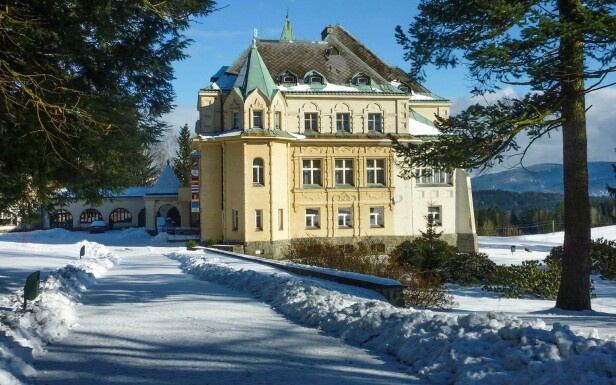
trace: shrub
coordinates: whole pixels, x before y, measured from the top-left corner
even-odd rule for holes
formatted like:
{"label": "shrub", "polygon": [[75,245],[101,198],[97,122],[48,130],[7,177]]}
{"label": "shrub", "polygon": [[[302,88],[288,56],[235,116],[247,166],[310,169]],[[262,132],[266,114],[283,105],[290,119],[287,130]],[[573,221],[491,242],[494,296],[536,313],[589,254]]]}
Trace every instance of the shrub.
{"label": "shrub", "polygon": [[428,230],[419,237],[411,241],[404,241],[393,250],[391,254],[400,264],[409,266],[421,272],[437,272],[441,270],[445,262],[452,258],[457,251],[455,247],[451,246],[446,242],[440,239],[441,234],[436,232],[433,227],[429,223]]}
{"label": "shrub", "polygon": [[394,257],[381,254],[384,247],[382,241],[370,238],[362,239],[351,253],[348,247],[325,240],[314,238],[293,239],[285,251],[285,258],[294,262],[308,265],[331,268],[398,280],[407,287],[403,293],[406,305],[410,307],[446,309],[450,308],[454,305],[453,296],[447,295],[440,279],[436,274],[422,273],[416,271],[408,265],[402,264]]}
{"label": "shrub", "polygon": [[560,282],[561,268],[560,264],[550,261],[546,259],[546,267],[540,261],[523,261],[521,265],[503,266],[497,266],[488,284],[484,285],[483,290],[487,291],[500,292],[504,297],[513,298],[518,298],[531,297],[545,299],[556,299]]}
{"label": "shrub", "polygon": [[425,308],[450,309],[457,305],[452,296],[447,293],[438,274],[428,273],[419,273],[407,272],[402,276],[396,279],[407,287],[402,291],[406,306],[417,308]]}
{"label": "shrub", "polygon": [[187,240],[185,244],[187,250],[193,251],[191,250],[196,250],[197,242],[194,240]]}
{"label": "shrub", "polygon": [[451,282],[466,286],[478,285],[476,284],[487,282],[496,269],[496,264],[488,258],[488,255],[484,253],[457,253],[443,263],[442,272],[445,282]]}
{"label": "shrub", "polygon": [[[599,274],[604,279],[616,280],[616,242],[599,238],[599,239],[591,241],[590,253],[591,259],[591,274]],[[559,246],[552,249],[546,259],[560,265],[562,263],[563,253],[563,247]]]}

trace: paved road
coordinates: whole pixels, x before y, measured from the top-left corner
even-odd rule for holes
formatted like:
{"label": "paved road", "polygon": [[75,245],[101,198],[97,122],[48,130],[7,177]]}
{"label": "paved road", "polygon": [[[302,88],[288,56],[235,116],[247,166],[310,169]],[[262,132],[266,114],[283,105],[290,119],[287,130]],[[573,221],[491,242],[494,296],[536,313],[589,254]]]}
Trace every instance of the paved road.
{"label": "paved road", "polygon": [[77,309],[78,324],[65,339],[48,347],[48,353],[34,358],[38,376],[32,380],[34,384],[238,384],[413,384],[418,383],[406,374],[407,367],[388,357],[377,356],[367,351],[346,344],[341,340],[292,323],[264,304],[244,293],[216,284],[199,280],[180,271],[177,262],[157,252],[136,248],[115,248],[122,257],[122,263],[113,268],[82,297],[83,305]]}

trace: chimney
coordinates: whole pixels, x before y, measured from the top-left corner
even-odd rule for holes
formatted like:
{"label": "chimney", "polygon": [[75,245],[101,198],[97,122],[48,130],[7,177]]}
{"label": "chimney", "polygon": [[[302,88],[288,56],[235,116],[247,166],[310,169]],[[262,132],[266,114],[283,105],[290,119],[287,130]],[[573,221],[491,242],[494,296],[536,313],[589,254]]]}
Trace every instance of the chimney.
{"label": "chimney", "polygon": [[330,34],[334,27],[332,25],[328,25],[322,32],[321,34],[322,40],[326,40],[324,39]]}

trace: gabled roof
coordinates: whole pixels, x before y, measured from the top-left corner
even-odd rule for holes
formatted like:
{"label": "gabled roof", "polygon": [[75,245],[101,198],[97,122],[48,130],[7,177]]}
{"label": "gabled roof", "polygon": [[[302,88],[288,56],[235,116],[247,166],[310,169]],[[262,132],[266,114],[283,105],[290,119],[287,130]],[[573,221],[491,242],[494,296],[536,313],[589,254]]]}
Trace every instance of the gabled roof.
{"label": "gabled roof", "polygon": [[237,78],[234,84],[234,88],[239,88],[242,92],[243,97],[245,98],[256,89],[258,89],[271,101],[278,90],[257,48],[256,39],[254,39],[252,44],[238,74]]}
{"label": "gabled roof", "polygon": [[145,196],[150,196],[154,195],[159,196],[177,196],[178,192],[178,188],[182,187],[181,183],[175,174],[175,173],[168,162],[155,184]]}

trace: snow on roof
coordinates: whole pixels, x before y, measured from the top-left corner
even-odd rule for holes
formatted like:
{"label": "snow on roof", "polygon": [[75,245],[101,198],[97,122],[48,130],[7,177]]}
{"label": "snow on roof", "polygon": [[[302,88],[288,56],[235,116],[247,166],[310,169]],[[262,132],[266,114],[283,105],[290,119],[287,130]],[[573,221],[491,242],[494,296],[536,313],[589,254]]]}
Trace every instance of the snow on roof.
{"label": "snow on roof", "polygon": [[410,100],[434,100],[434,98],[430,96],[424,94],[420,94],[414,93],[410,96]]}
{"label": "snow on roof", "polygon": [[428,119],[411,109],[409,115],[409,123],[408,121],[409,132],[411,135],[420,136],[429,136],[440,135],[440,133],[433,123]]}

